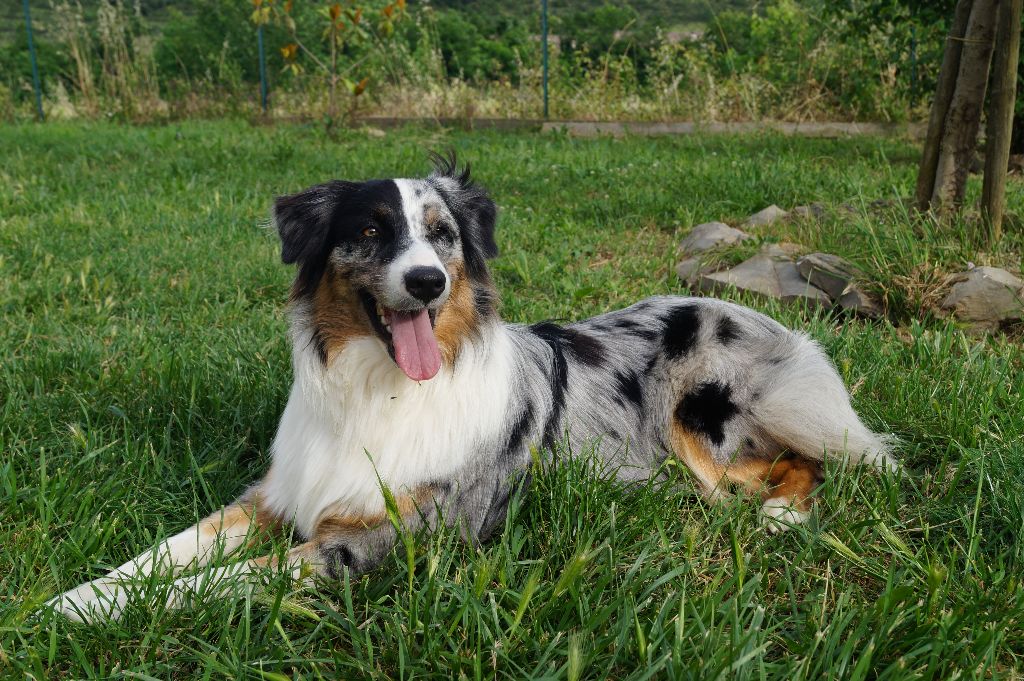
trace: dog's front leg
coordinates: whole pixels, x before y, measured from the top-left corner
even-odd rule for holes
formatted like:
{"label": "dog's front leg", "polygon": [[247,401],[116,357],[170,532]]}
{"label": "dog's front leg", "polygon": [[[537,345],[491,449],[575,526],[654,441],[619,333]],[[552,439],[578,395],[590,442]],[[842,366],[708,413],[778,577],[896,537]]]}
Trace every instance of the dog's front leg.
{"label": "dog's front leg", "polygon": [[175,580],[166,602],[167,608],[176,609],[185,607],[195,598],[227,598],[241,596],[251,592],[266,576],[268,568],[283,568],[290,571],[293,579],[308,585],[316,578],[341,579],[346,571],[353,576],[368,572],[379,566],[393,549],[399,538],[399,531],[414,533],[426,528],[433,528],[438,520],[438,510],[444,502],[445,493],[434,488],[423,488],[414,495],[396,498],[394,505],[399,515],[398,528],[387,514],[356,515],[327,511],[317,524],[311,540],[291,548],[282,561],[275,555],[240,562]]}
{"label": "dog's front leg", "polygon": [[125,563],[102,577],[85,583],[50,600],[47,605],[74,621],[90,622],[119,617],[133,585],[155,572],[174,575],[191,566],[202,567],[215,557],[232,553],[245,543],[246,538],[258,531],[270,529],[276,522],[261,510],[258,490],[250,490],[236,502],[213,513],[195,525],[171,537],[149,551]]}

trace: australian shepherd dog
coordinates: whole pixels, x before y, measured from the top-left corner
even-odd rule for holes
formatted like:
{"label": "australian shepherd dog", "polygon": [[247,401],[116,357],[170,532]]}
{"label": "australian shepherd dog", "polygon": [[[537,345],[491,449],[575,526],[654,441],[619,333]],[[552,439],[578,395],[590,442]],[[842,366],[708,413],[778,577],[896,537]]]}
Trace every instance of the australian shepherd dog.
{"label": "australian shepherd dog", "polygon": [[511,495],[528,487],[533,451],[588,452],[625,484],[663,474],[667,456],[684,462],[706,499],[721,499],[732,486],[760,496],[766,528],[774,532],[805,520],[826,459],[893,467],[887,440],[868,429],[853,410],[843,382],[818,344],[757,312],[716,299],[660,296],[577,323],[507,324],[498,317],[496,292],[485,262],[495,255],[496,204],[451,158],[435,157],[435,169],[426,179],[331,181],[276,200],[273,210],[284,263],[298,265],[289,303],[294,380],[272,447],[272,463],[266,475],[231,504],[107,574],[54,598],[49,604],[73,620],[115,619],[148,575],[193,570],[248,544],[254,534],[288,530],[300,540],[285,554],[236,562],[169,582],[167,607],[181,607],[192,593],[213,583],[252,583],[270,567],[289,570],[302,579],[364,573],[379,565],[396,545],[400,531],[427,531],[454,524],[467,542],[481,542],[503,525]]}

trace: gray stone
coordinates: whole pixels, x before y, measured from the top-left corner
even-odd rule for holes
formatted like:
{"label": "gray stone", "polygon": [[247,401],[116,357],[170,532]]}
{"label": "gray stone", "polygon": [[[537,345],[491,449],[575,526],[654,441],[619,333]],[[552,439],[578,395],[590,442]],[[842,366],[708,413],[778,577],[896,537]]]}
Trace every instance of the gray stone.
{"label": "gray stone", "polygon": [[846,290],[836,301],[838,306],[844,310],[866,317],[873,319],[877,319],[881,317],[883,313],[881,306],[876,299],[856,287],[851,285]]}
{"label": "gray stone", "polygon": [[1024,282],[1006,270],[993,267],[975,267],[967,271],[955,276],[953,285],[949,293],[939,306],[942,310],[950,312],[961,320],[978,323],[983,326],[991,328],[1004,321],[1024,319]]}
{"label": "gray stone", "polygon": [[787,217],[787,212],[773,204],[752,215],[743,223],[742,227],[753,228],[767,226]]}
{"label": "gray stone", "polygon": [[796,265],[801,275],[808,281],[823,290],[835,299],[840,297],[855,277],[856,270],[852,264],[842,258],[831,254],[817,253],[812,253],[798,259]]}
{"label": "gray stone", "polygon": [[824,205],[819,202],[815,202],[807,205],[798,206],[792,209],[789,214],[789,219],[801,221],[815,221],[820,220],[825,217],[826,211]]}
{"label": "gray stone", "polygon": [[684,254],[692,254],[699,253],[720,247],[735,244],[753,237],[740,230],[731,227],[721,222],[711,222],[695,226],[680,244],[680,248]]}
{"label": "gray stone", "polygon": [[779,242],[775,243],[764,243],[759,252],[777,259],[787,260],[791,260],[804,250],[802,246],[789,242]]}
{"label": "gray stone", "polygon": [[716,293],[724,291],[733,286],[738,290],[751,292],[766,297],[780,300],[786,303],[799,303],[810,307],[829,306],[831,301],[827,294],[810,284],[801,277],[795,265],[790,261],[764,254],[760,254],[731,269],[702,276],[699,283],[702,291]]}
{"label": "gray stone", "polygon": [[676,267],[677,276],[681,280],[689,285],[693,285],[698,282],[701,269],[703,264],[699,258],[692,257],[683,260],[678,263]]}

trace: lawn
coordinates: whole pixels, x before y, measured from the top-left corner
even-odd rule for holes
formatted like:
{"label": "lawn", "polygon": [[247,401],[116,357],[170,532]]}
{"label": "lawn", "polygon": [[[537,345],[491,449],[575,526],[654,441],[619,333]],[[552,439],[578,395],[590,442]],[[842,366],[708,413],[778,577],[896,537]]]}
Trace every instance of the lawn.
{"label": "lawn", "polygon": [[[316,127],[261,127],[225,122],[134,128],[103,124],[0,127],[0,583],[0,676],[7,678],[757,678],[1019,678],[1024,672],[1024,359],[1019,336],[978,339],[928,311],[941,275],[973,263],[1012,262],[1020,239],[994,251],[960,247],[961,225],[948,236],[896,209],[869,211],[871,200],[911,194],[917,149],[897,140],[797,140],[774,135],[576,140],[557,135],[405,130],[379,137],[355,130],[330,140]],[[548,468],[495,539],[477,551],[446,533],[418,540],[412,571],[402,550],[372,575],[302,592],[279,574],[248,599],[199,602],[191,611],[173,613],[135,603],[117,625],[79,626],[37,610],[43,600],[126,560],[234,498],[262,473],[291,377],[284,308],[290,277],[267,219],[271,197],[333,177],[360,178],[424,173],[427,149],[457,148],[502,208],[494,270],[508,320],[570,319],[613,309],[652,294],[689,292],[674,276],[675,246],[690,225],[714,219],[738,219],[773,202],[785,207],[817,201],[854,206],[816,225],[781,227],[766,236],[843,254],[873,274],[894,320],[880,323],[831,317],[740,298],[821,341],[854,393],[855,405],[873,427],[898,435],[906,472],[891,478],[860,471],[832,471],[808,525],[776,537],[759,527],[756,502],[742,498],[712,507],[698,498],[684,470],[673,472],[673,484],[626,492],[587,475],[585,463]],[[1012,182],[1010,209],[1024,214],[1023,186]]]}

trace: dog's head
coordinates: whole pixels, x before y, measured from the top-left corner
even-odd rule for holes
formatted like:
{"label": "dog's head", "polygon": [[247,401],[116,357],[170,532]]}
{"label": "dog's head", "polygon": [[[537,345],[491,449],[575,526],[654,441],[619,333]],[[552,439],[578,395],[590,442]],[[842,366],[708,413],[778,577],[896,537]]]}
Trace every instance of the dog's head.
{"label": "dog's head", "polygon": [[282,244],[282,261],[299,265],[292,299],[308,301],[313,340],[325,364],[354,336],[376,335],[400,368],[414,381],[430,379],[439,371],[443,356],[452,362],[465,335],[474,332],[482,316],[492,313],[493,295],[485,260],[498,254],[494,238],[496,207],[483,189],[471,182],[468,166],[460,172],[453,154],[446,158],[434,155],[435,171],[425,179],[376,180],[361,182],[333,181],[275,200],[274,215]]}

